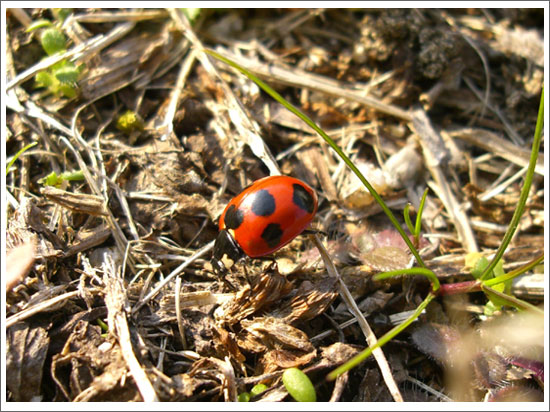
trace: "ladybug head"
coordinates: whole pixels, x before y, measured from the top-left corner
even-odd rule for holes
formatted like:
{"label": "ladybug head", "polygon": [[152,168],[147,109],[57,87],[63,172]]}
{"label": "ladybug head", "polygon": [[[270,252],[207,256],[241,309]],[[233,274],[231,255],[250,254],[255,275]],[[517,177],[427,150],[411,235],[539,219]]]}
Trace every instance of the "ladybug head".
{"label": "ladybug head", "polygon": [[[244,254],[243,252],[232,236],[227,230],[223,229],[219,233],[214,245],[212,263],[215,271],[219,273],[225,273],[230,266],[242,258]],[[231,264],[226,267],[226,262]],[[233,262],[227,262],[229,260]]]}

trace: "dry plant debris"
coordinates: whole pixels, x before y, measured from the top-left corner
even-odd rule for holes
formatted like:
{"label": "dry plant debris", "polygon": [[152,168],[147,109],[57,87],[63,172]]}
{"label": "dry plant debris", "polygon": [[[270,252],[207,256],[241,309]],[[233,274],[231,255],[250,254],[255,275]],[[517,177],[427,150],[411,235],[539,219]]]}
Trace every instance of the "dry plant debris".
{"label": "dry plant debris", "polygon": [[[417,207],[424,189],[429,188],[418,247],[426,263],[444,284],[470,280],[469,252],[490,256],[498,247],[517,203],[531,148],[543,78],[543,9],[201,9],[196,16],[190,10],[70,9],[62,22],[59,9],[6,9],[6,102],[5,147],[8,160],[29,143],[39,143],[17,160],[6,176],[6,280],[6,401],[233,401],[260,382],[269,387],[250,401],[291,401],[280,378],[285,369],[298,367],[313,381],[318,401],[540,401],[544,394],[542,319],[504,307],[487,316],[486,297],[479,293],[445,297],[433,302],[412,326],[356,368],[329,383],[325,376],[367,346],[414,310],[430,288],[420,277],[373,282],[373,274],[415,265],[408,249],[367,190],[315,132],[264,93],[252,81],[204,53],[206,46],[250,70],[316,121],[350,157],[398,217],[408,202]],[[223,281],[214,272],[209,260],[219,217],[229,199],[254,180],[276,172],[300,178],[315,188],[321,200],[313,228],[320,231],[330,257],[321,256],[311,239],[302,235],[268,259],[238,261]],[[517,232],[503,259],[505,271],[516,269],[544,252],[544,146],[543,142],[530,195]],[[66,63],[84,66],[72,99],[34,88],[34,75]],[[69,40],[65,52],[44,58],[37,31],[26,32],[26,27],[42,18],[57,22]],[[538,306],[544,302],[544,273],[538,268],[511,284],[511,293]],[[69,171],[81,171],[83,180],[59,180],[54,187],[42,182],[53,171],[58,177]]]}

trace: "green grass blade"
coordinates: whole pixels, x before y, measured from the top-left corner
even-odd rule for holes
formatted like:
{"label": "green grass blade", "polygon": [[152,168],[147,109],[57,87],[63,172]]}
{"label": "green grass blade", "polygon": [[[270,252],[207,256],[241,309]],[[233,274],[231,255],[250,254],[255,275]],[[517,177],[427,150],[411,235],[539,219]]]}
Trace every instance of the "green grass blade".
{"label": "green grass blade", "polygon": [[411,234],[414,234],[414,231],[415,229],[410,218],[410,203],[407,203],[404,209],[404,219],[407,226]]}
{"label": "green grass blade", "polygon": [[11,159],[6,168],[6,177],[14,163],[24,152],[37,145],[38,144],[37,142],[33,142],[33,143],[27,145],[18,151],[15,156]]}
{"label": "green grass blade", "polygon": [[413,233],[418,243],[421,229],[421,219],[425,205],[426,200],[428,192],[428,189],[426,188],[421,199],[421,200],[418,211],[417,216],[414,232]]}
{"label": "green grass blade", "polygon": [[525,208],[525,206],[529,193],[539,152],[542,135],[544,116],[544,88],[541,93],[541,97],[537,121],[532,148],[529,165],[518,203],[511,221],[498,249],[494,257],[482,274],[481,279],[485,278],[487,274],[491,273],[504,254],[519,224],[520,220]]}
{"label": "green grass blade", "polygon": [[544,254],[542,254],[536,258],[532,261],[523,266],[520,267],[510,272],[493,278],[482,282],[486,286],[491,287],[500,283],[502,283],[514,278],[530,270],[544,261]]}

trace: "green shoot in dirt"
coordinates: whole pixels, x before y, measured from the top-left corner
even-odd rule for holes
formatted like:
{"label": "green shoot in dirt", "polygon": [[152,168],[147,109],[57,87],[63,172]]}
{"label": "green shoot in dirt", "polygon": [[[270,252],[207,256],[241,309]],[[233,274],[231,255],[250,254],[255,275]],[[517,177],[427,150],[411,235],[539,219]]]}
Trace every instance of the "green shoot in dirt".
{"label": "green shoot in dirt", "polygon": [[52,171],[49,175],[37,181],[45,186],[51,186],[60,187],[64,181],[80,181],[84,180],[84,175],[82,171],[78,170],[79,171],[64,172],[59,175]]}
{"label": "green shoot in dirt", "polygon": [[[73,63],[66,60],[62,60],[48,69],[37,73],[35,77],[35,87],[40,88],[46,88],[48,93],[57,96],[63,96],[69,98],[73,98],[77,96],[78,92],[77,82],[84,69],[84,65],[77,66]],[[50,56],[59,53],[65,52],[67,48],[67,40],[63,32],[60,27],[62,22],[70,12],[70,9],[53,9],[52,11],[58,20],[55,24],[47,20],[41,20],[31,23],[26,31],[40,31],[40,42],[44,51]]]}
{"label": "green shoot in dirt", "polygon": [[418,248],[420,240],[421,222],[421,218],[425,203],[428,192],[428,189],[426,189],[423,194],[419,207],[416,222],[413,227],[410,215],[410,204],[406,204],[404,211],[404,219],[409,230],[413,236],[413,242],[416,248]]}
{"label": "green shoot in dirt", "polygon": [[118,117],[116,124],[117,129],[128,135],[135,131],[142,131],[144,128],[144,123],[142,118],[135,112],[131,110],[127,110],[127,111]]}
{"label": "green shoot in dirt", "polygon": [[15,155],[9,162],[7,165],[6,170],[6,176],[8,175],[11,170],[12,167],[16,160],[25,152],[39,143],[35,142],[34,142],[27,145],[18,151]]}

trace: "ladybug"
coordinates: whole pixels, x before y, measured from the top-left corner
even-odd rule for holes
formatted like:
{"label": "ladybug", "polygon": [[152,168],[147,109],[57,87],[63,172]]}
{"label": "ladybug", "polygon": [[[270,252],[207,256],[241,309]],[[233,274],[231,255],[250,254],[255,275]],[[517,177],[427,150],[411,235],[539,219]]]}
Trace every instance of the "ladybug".
{"label": "ladybug", "polygon": [[214,267],[222,273],[226,269],[222,261],[223,256],[227,255],[234,263],[245,255],[254,258],[264,256],[272,253],[283,247],[306,229],[312,220],[317,210],[318,200],[315,191],[305,183],[295,178],[287,176],[269,176],[255,181],[229,202],[219,220],[219,234],[214,245],[213,260]]}

